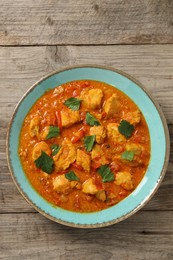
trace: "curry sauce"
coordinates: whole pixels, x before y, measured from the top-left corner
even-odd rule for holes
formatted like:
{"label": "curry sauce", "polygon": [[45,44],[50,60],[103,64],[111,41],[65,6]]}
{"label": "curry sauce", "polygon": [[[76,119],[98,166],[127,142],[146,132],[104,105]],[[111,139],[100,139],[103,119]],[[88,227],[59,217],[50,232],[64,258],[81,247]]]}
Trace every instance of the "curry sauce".
{"label": "curry sauce", "polygon": [[118,203],[127,196],[135,189],[142,179],[148,167],[150,156],[150,138],[148,128],[145,119],[140,110],[137,106],[129,97],[119,90],[105,83],[88,80],[81,80],[67,83],[45,92],[35,103],[30,110],[24,120],[20,135],[19,150],[22,165],[27,177],[37,192],[45,199],[54,205],[61,207],[68,210],[80,212],[92,212],[102,210]]}

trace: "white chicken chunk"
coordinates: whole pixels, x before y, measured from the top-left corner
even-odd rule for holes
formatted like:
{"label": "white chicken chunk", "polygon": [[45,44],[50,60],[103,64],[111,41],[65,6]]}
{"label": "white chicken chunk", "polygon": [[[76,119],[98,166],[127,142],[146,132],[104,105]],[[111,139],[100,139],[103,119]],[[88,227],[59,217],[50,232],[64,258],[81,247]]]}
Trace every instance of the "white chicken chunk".
{"label": "white chicken chunk", "polygon": [[103,151],[100,145],[96,144],[95,143],[93,150],[92,148],[91,156],[92,160],[96,159],[99,164],[100,162],[100,165],[104,165],[108,163],[108,161],[107,161]]}
{"label": "white chicken chunk", "polygon": [[70,165],[72,163],[76,160],[76,150],[74,146],[70,141],[68,138],[65,138],[59,151],[53,158],[55,165],[55,171],[59,171],[67,169]]}
{"label": "white chicken chunk", "polygon": [[144,151],[144,147],[142,145],[133,143],[127,143],[126,145],[126,149],[127,151],[131,151],[134,152],[135,155],[142,155],[140,154]]}
{"label": "white chicken chunk", "polygon": [[61,115],[62,127],[69,127],[74,124],[80,121],[80,115],[78,110],[76,111],[66,108],[67,109],[65,109],[61,111]]}
{"label": "white chicken chunk", "polygon": [[96,135],[96,141],[98,144],[102,144],[103,143],[106,136],[106,129],[102,126],[94,126],[90,128],[90,135]]}
{"label": "white chicken chunk", "polygon": [[121,106],[118,96],[115,94],[112,95],[112,96],[105,101],[103,108],[107,115],[107,118],[116,116],[120,113],[121,107]]}
{"label": "white chicken chunk", "polygon": [[123,117],[123,119],[129,122],[131,122],[129,123],[134,125],[137,124],[141,121],[141,112],[138,110],[135,111],[126,113]]}
{"label": "white chicken chunk", "polygon": [[96,194],[96,198],[102,201],[105,201],[106,199],[106,194],[104,190],[99,190]]}
{"label": "white chicken chunk", "polygon": [[142,164],[143,164],[143,159],[141,158],[141,154],[144,150],[144,147],[142,145],[133,143],[127,143],[125,147],[126,149],[126,151],[130,151],[134,153],[134,157],[132,161],[126,160],[125,160],[121,158],[121,161],[122,159],[124,163],[132,167],[136,167]]}
{"label": "white chicken chunk", "polygon": [[57,177],[53,179],[53,189],[57,191],[57,193],[62,193],[67,194],[71,189],[70,181],[66,178],[64,174],[63,175],[57,176]]}
{"label": "white chicken chunk", "polygon": [[38,116],[36,116],[32,118],[30,122],[29,129],[29,133],[31,137],[38,136],[39,132],[39,128],[40,120]]}
{"label": "white chicken chunk", "polygon": [[102,100],[103,96],[103,93],[101,89],[90,89],[90,90],[86,92],[86,91],[83,92],[81,96],[82,102],[84,106],[90,109],[95,109],[100,107],[101,105]]}
{"label": "white chicken chunk", "polygon": [[85,193],[93,195],[97,193],[98,191],[98,190],[95,184],[94,183],[92,178],[90,178],[86,180],[82,185],[82,192]]}
{"label": "white chicken chunk", "polygon": [[121,185],[124,189],[128,190],[132,190],[134,187],[134,185],[132,179],[132,175],[128,172],[119,172],[116,174],[116,178],[115,183],[117,185]]}
{"label": "white chicken chunk", "polygon": [[46,140],[47,134],[48,136],[50,126],[45,126],[43,130],[40,132],[39,136],[39,140]]}
{"label": "white chicken chunk", "polygon": [[125,142],[126,140],[124,136],[118,131],[118,124],[116,123],[109,123],[107,126],[107,134],[108,138],[110,138],[115,144],[119,144]]}
{"label": "white chicken chunk", "polygon": [[62,175],[55,177],[52,182],[53,185],[53,189],[56,190],[57,193],[67,194],[74,188],[80,189],[81,188],[81,184],[77,181],[72,181],[68,180],[65,176],[65,174],[62,174]]}
{"label": "white chicken chunk", "polygon": [[81,166],[82,166],[82,167],[85,171],[90,172],[91,159],[89,155],[83,151],[79,149],[77,151],[76,163]]}
{"label": "white chicken chunk", "polygon": [[51,150],[47,143],[43,141],[40,142],[36,144],[35,145],[32,152],[32,158],[34,161],[40,156],[42,151],[43,151],[48,155],[50,156],[51,154]]}

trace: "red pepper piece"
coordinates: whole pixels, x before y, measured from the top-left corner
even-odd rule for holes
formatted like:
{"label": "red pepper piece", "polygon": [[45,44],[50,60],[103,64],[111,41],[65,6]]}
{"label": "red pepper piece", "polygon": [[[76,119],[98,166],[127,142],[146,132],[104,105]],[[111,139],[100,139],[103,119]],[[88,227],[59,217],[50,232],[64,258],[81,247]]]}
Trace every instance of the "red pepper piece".
{"label": "red pepper piece", "polygon": [[59,128],[62,129],[62,123],[61,112],[59,111],[57,111],[56,114],[57,123]]}

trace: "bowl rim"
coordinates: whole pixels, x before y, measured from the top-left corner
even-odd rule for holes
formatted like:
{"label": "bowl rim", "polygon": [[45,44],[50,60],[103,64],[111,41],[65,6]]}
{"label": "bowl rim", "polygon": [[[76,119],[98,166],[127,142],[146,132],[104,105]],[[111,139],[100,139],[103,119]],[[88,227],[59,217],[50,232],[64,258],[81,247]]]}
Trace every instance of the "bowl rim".
{"label": "bowl rim", "polygon": [[[123,71],[110,66],[105,66],[94,64],[79,64],[81,65],[76,65],[63,67],[48,74],[42,77],[33,84],[24,94],[18,102],[14,109],[7,129],[6,142],[6,151],[8,168],[9,168],[11,176],[17,188],[20,193],[29,204],[38,212],[47,218],[57,223],[72,227],[81,228],[97,228],[109,226],[117,223],[128,218],[134,214],[147,204],[148,201],[152,198],[159,188],[164,177],[168,166],[170,153],[170,139],[168,127],[166,119],[163,113],[159,104],[152,95],[145,87],[142,83],[134,78],[134,77]],[[9,144],[10,142],[10,132],[14,119],[22,102],[25,98],[37,85],[41,83],[45,80],[54,75],[62,72],[74,69],[79,69],[82,68],[93,68],[107,70],[117,73],[125,77],[134,83],[146,93],[147,97],[151,100],[159,114],[163,127],[165,138],[165,143],[166,147],[165,152],[164,163],[159,177],[154,187],[149,195],[136,207],[126,214],[120,217],[113,220],[100,223],[92,224],[76,224],[72,222],[68,222],[54,217],[43,211],[39,207],[35,205],[33,201],[29,199],[27,195],[18,184],[17,179],[14,174],[13,169],[11,165]]]}

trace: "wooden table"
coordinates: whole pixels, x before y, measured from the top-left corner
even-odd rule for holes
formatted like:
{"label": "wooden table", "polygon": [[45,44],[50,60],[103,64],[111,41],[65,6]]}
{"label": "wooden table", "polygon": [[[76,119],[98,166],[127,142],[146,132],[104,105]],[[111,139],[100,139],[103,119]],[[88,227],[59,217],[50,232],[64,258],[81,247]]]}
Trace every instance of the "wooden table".
{"label": "wooden table", "polygon": [[[93,0],[70,0],[66,1],[60,0],[1,0],[0,7],[0,259],[42,259],[58,259],[62,260],[77,259],[112,259],[139,260],[143,259],[172,260],[173,256],[173,0],[109,0],[105,1]],[[8,123],[17,103],[30,86],[43,76],[66,65],[83,64],[89,63],[108,65],[123,70],[142,82],[160,104],[166,117],[169,128],[171,140],[171,154],[168,169],[163,182],[157,193],[145,207],[127,220],[107,228],[82,230],[63,226],[47,219],[35,211],[23,198],[17,190],[11,178],[6,159],[6,146],[5,142]]]}

